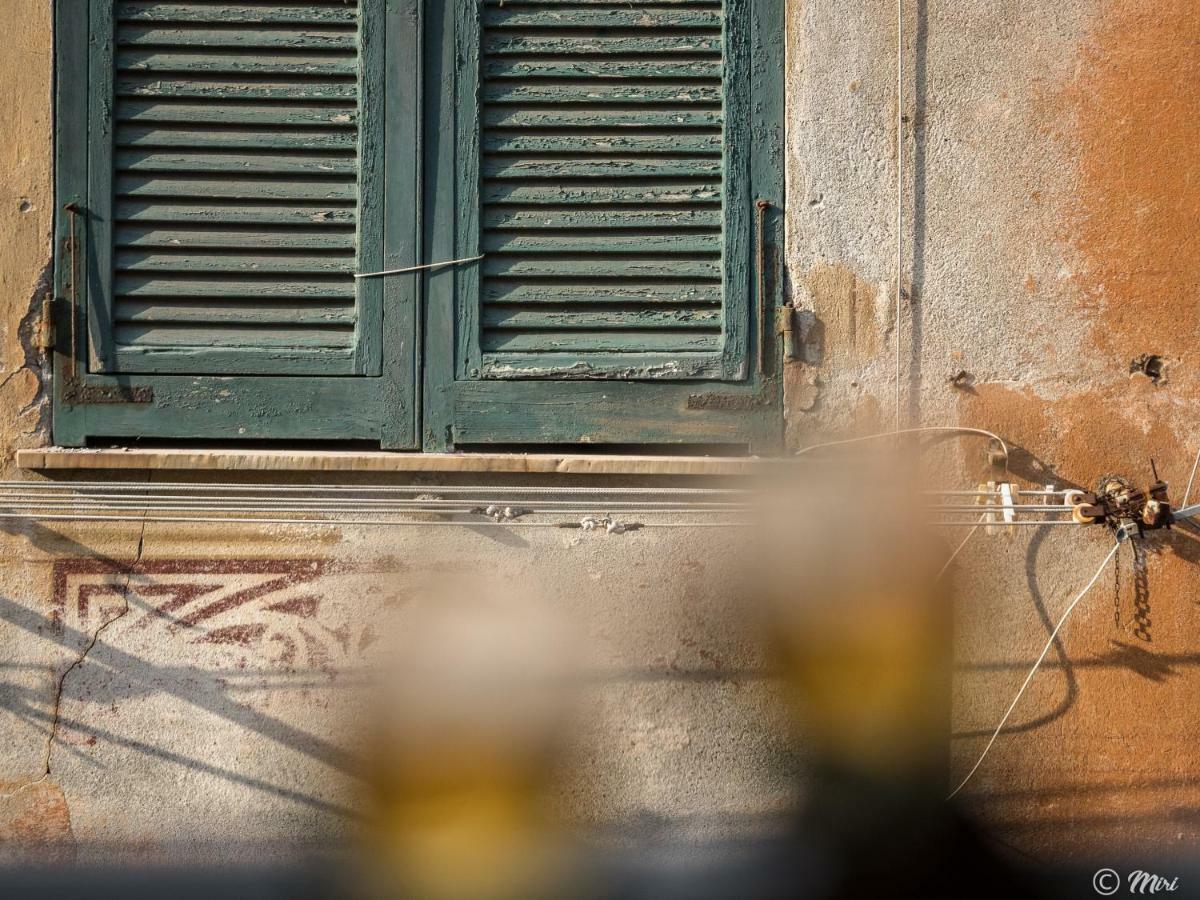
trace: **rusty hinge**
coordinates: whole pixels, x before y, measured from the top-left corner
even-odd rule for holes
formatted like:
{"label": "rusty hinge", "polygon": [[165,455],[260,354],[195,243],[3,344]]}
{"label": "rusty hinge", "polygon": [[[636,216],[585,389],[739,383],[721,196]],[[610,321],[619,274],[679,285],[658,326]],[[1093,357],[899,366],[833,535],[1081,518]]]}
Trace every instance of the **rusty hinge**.
{"label": "rusty hinge", "polygon": [[[61,400],[68,405],[86,405],[153,402],[154,396],[153,389],[146,386],[88,384],[82,379],[78,370],[78,263],[79,249],[78,224],[80,209],[77,203],[71,201],[63,207],[69,218],[67,249],[69,260],[68,305],[69,337],[69,355],[66,376],[62,379]],[[39,344],[49,349],[55,346],[55,330],[53,326],[53,306],[48,300],[43,308],[42,321],[39,325]]]}
{"label": "rusty hinge", "polygon": [[776,306],[775,327],[776,335],[782,338],[784,358],[789,360],[797,358],[797,320],[795,308],[789,305]]}
{"label": "rusty hinge", "polygon": [[36,338],[36,345],[38,349],[46,353],[51,352],[55,346],[54,305],[53,297],[46,296],[43,301],[41,310],[37,325]]}

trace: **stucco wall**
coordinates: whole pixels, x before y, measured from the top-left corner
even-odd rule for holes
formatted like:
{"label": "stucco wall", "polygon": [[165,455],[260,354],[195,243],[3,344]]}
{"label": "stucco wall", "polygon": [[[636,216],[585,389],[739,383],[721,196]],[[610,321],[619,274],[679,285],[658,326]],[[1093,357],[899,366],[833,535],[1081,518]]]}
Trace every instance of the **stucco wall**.
{"label": "stucco wall", "polygon": [[[543,582],[582,611],[578,619],[604,638],[606,672],[590,767],[595,789],[574,797],[582,816],[622,826],[705,834],[757,827],[792,801],[795,771],[757,645],[727,618],[738,587],[720,534],[649,532],[583,541],[552,533],[502,541],[467,530],[315,532],[300,542],[291,531],[198,529],[186,532],[155,526],[11,526],[1,563],[0,844],[62,849],[125,843],[152,857],[235,833],[251,848],[286,847],[344,833],[354,789],[338,763],[349,689],[329,672],[354,669],[353,650],[387,601],[410,594],[433,573],[458,566]],[[1191,344],[1197,331],[1200,95],[1195,90],[1200,12],[1187,0],[962,1],[950,4],[907,3],[905,309],[900,328],[906,421],[988,427],[1014,444],[1011,472],[1031,484],[1090,485],[1106,471],[1149,479],[1149,457],[1180,488],[1200,437]],[[1113,846],[1193,849],[1197,838],[1196,542],[1183,531],[1147,543],[1142,576],[1135,576],[1129,549],[1079,613],[965,797],[1007,843],[1045,857],[1102,855]],[[789,0],[787,265],[793,298],[820,323],[787,378],[789,437],[797,447],[823,434],[888,428],[893,423],[895,84],[894,4]],[[31,324],[49,280],[51,207],[50,5],[39,0],[1,0],[7,52],[0,54],[0,440],[11,473],[11,450],[49,442]],[[952,771],[961,774],[973,761],[1060,611],[1108,550],[1104,533],[1023,531],[1012,537],[979,537],[961,557]],[[164,600],[197,583],[251,599],[219,610],[225,639],[204,641],[152,613]],[[976,443],[948,450],[941,476],[966,486],[994,477]],[[1128,367],[1145,352],[1163,356],[1168,377],[1156,385]],[[46,776],[47,732],[56,712],[60,723]]]}
{"label": "stucco wall", "polygon": [[[1188,87],[1196,72],[1200,12],[1193,3],[1102,0],[1065,3],[972,2],[935,4],[906,3],[906,304],[901,340],[906,415],[910,424],[975,426],[997,431],[1015,446],[1011,470],[1029,483],[1092,487],[1105,472],[1150,481],[1150,460],[1181,495],[1199,440],[1193,344],[1197,331],[1197,93]],[[1196,542],[1191,533],[1147,541],[1142,576],[1135,575],[1129,547],[1119,553],[1119,585],[1110,569],[1072,623],[965,796],[1012,844],[1037,855],[1195,851],[1195,764]],[[825,324],[819,364],[794,368],[788,422],[798,445],[825,429],[873,429],[892,425],[895,153],[894,3],[796,2],[789,17],[789,268],[797,299]],[[1031,529],[1012,538],[976,539],[959,575],[953,783],[972,765],[1067,602],[1094,571],[1112,539],[1102,533]],[[977,446],[959,450],[961,487],[992,479]],[[1162,355],[1168,374],[1158,385],[1129,369],[1140,354]],[[956,389],[949,377],[965,370],[966,385]]]}

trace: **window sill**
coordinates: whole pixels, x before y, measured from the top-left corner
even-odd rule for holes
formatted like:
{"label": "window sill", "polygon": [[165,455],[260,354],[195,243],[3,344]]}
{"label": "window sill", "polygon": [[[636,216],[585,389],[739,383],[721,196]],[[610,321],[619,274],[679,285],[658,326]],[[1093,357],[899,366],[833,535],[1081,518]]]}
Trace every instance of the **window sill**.
{"label": "window sill", "polygon": [[323,472],[562,474],[566,475],[661,476],[738,476],[750,474],[763,466],[764,459],[716,457],[511,453],[406,453],[375,451],[310,451],[214,449],[93,449],[47,448],[18,450],[15,460],[19,468],[44,472],[102,470],[149,471]]}

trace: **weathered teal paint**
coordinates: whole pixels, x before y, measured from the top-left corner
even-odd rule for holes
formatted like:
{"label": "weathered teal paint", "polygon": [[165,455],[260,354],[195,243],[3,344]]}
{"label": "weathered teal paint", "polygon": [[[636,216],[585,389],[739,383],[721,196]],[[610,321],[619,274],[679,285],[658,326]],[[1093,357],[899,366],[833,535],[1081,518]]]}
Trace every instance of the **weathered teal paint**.
{"label": "weathered teal paint", "polygon": [[[385,107],[384,228],[384,251],[382,268],[401,268],[423,259],[421,184],[421,166],[423,93],[421,0],[387,0],[384,12],[388,44],[382,93]],[[419,391],[421,364],[421,274],[415,274],[383,278],[384,308],[383,327],[384,370],[381,389],[383,421],[381,444],[385,449],[411,449],[419,445]]]}
{"label": "weathered teal paint", "polygon": [[[763,450],[777,444],[780,431],[780,390],[773,347],[764,348],[770,365],[762,376],[752,364],[759,334],[771,340],[757,313],[753,203],[760,196],[777,205],[782,198],[781,155],[757,151],[758,143],[781,143],[782,12],[779,0],[680,0],[668,3],[589,5],[537,0],[508,5],[497,0],[454,0],[429,11],[427,150],[430,259],[486,254],[482,262],[430,275],[426,340],[424,445],[429,448],[482,443],[750,443]],[[773,31],[777,42],[767,47],[755,35]]]}
{"label": "weathered teal paint", "polygon": [[[354,271],[378,268],[382,250],[382,21],[373,14],[331,22],[318,14],[314,24],[265,25],[245,20],[226,30],[214,30],[208,21],[179,21],[195,5],[181,4],[173,21],[167,6],[92,0],[90,75],[96,101],[90,104],[88,221],[94,230],[91,336],[94,344],[93,372],[201,374],[380,375],[382,284],[353,281]],[[263,90],[289,90],[310,114],[300,121],[289,101],[256,99],[261,119],[229,125],[220,117]],[[178,98],[190,88],[204,95],[190,102]],[[341,91],[342,100],[312,101]]]}
{"label": "weathered teal paint", "polygon": [[[83,385],[150,387],[154,402],[86,404],[62,388],[70,366],[66,215],[57,222],[58,347],[54,436],[65,445],[97,438],[358,439],[398,448],[493,443],[747,443],[766,450],[779,441],[779,390],[773,341],[764,377],[750,363],[771,324],[757,320],[753,199],[781,199],[781,0],[664,0],[641,7],[531,0],[507,7],[492,0],[362,0],[362,19],[353,5],[161,3],[142,0],[58,0],[58,198],[81,206],[76,366]],[[481,264],[352,284],[349,272],[486,253]],[[767,226],[771,244],[781,241],[774,215]]]}
{"label": "weathered teal paint", "polygon": [[[137,0],[59,0],[56,19],[58,200],[81,207],[73,365],[67,215],[59,215],[56,247],[59,344],[55,368],[55,439],[71,446],[96,438],[353,439],[406,448],[414,444],[415,295],[369,279],[356,284],[352,273],[411,255],[416,223],[411,196],[388,222],[390,195],[384,170],[414,136],[411,130],[386,140],[385,71],[416,73],[416,60],[401,31],[402,18],[380,0],[355,5],[154,3]],[[86,386],[138,385],[153,390],[153,403],[84,403],[95,396],[64,388],[72,375]],[[398,306],[385,322],[385,291]]]}
{"label": "weathered teal paint", "polygon": [[[723,374],[715,359],[725,348],[727,332],[745,331],[737,315],[713,316],[693,302],[696,288],[722,295],[723,271],[737,272],[740,260],[726,259],[722,215],[725,190],[738,191],[738,171],[730,183],[723,154],[723,18],[720,4],[701,3],[636,11],[558,5],[508,6],[489,0],[462,0],[458,18],[461,146],[478,128],[479,148],[463,150],[464,159],[479,159],[479,172],[463,167],[463,205],[480,211],[481,224],[462,223],[461,241],[471,241],[470,228],[480,229],[479,250],[488,255],[476,273],[463,273],[462,280],[479,279],[475,298],[465,284],[459,295],[458,377],[545,378],[550,354],[574,353],[567,369],[555,364],[556,375],[624,378],[631,369],[652,378],[713,377]],[[668,118],[667,124],[644,125],[639,107],[602,129],[575,124],[577,113],[600,106],[614,87],[652,93],[658,105],[644,107]],[[547,90],[556,97],[538,131],[491,121],[478,111],[530,112],[544,104]],[[621,309],[604,292],[596,302],[585,293],[639,284],[659,288],[652,303],[673,305],[675,314],[650,308],[628,293]],[[711,116],[703,125],[670,125],[671,111],[705,109]],[[670,353],[713,353],[711,365],[669,366]],[[546,188],[538,204],[503,195],[508,187]],[[544,299],[522,299],[542,290],[560,302],[551,310]],[[706,197],[687,190],[699,182],[715,187]],[[601,366],[600,354],[632,355]],[[544,307],[518,316],[523,303]],[[636,224],[627,224],[630,211],[642,214]],[[572,186],[569,200],[560,196],[564,183]],[[623,194],[623,202],[613,206],[613,189]],[[597,301],[608,306],[601,315],[593,313]],[[738,11],[730,0],[731,23]],[[488,224],[503,217],[501,228]]]}

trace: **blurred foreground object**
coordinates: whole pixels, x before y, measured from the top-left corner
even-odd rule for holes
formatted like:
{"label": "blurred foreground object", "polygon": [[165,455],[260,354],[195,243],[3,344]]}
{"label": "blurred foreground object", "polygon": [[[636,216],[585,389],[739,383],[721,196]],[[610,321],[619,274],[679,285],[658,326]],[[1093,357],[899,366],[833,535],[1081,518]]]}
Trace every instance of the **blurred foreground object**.
{"label": "blurred foreground object", "polygon": [[403,612],[393,641],[387,645],[383,685],[372,728],[374,739],[366,780],[374,812],[370,839],[369,892],[371,896],[471,900],[560,896],[567,861],[561,829],[553,823],[548,804],[564,754],[562,742],[570,716],[570,643],[540,604],[501,586],[463,582],[447,583]]}
{"label": "blurred foreground object", "polygon": [[973,896],[1031,896],[1030,888],[944,799],[947,783],[952,645],[950,584],[937,578],[950,551],[919,525],[921,501],[915,486],[897,472],[823,470],[821,483],[795,483],[795,509],[817,510],[819,514],[782,518],[778,501],[768,511],[771,570],[766,589],[779,664],[795,717],[795,745],[812,766],[806,802],[794,825],[791,843],[813,850],[825,871],[823,882],[797,888],[791,896],[842,897],[903,897],[967,891]]}

